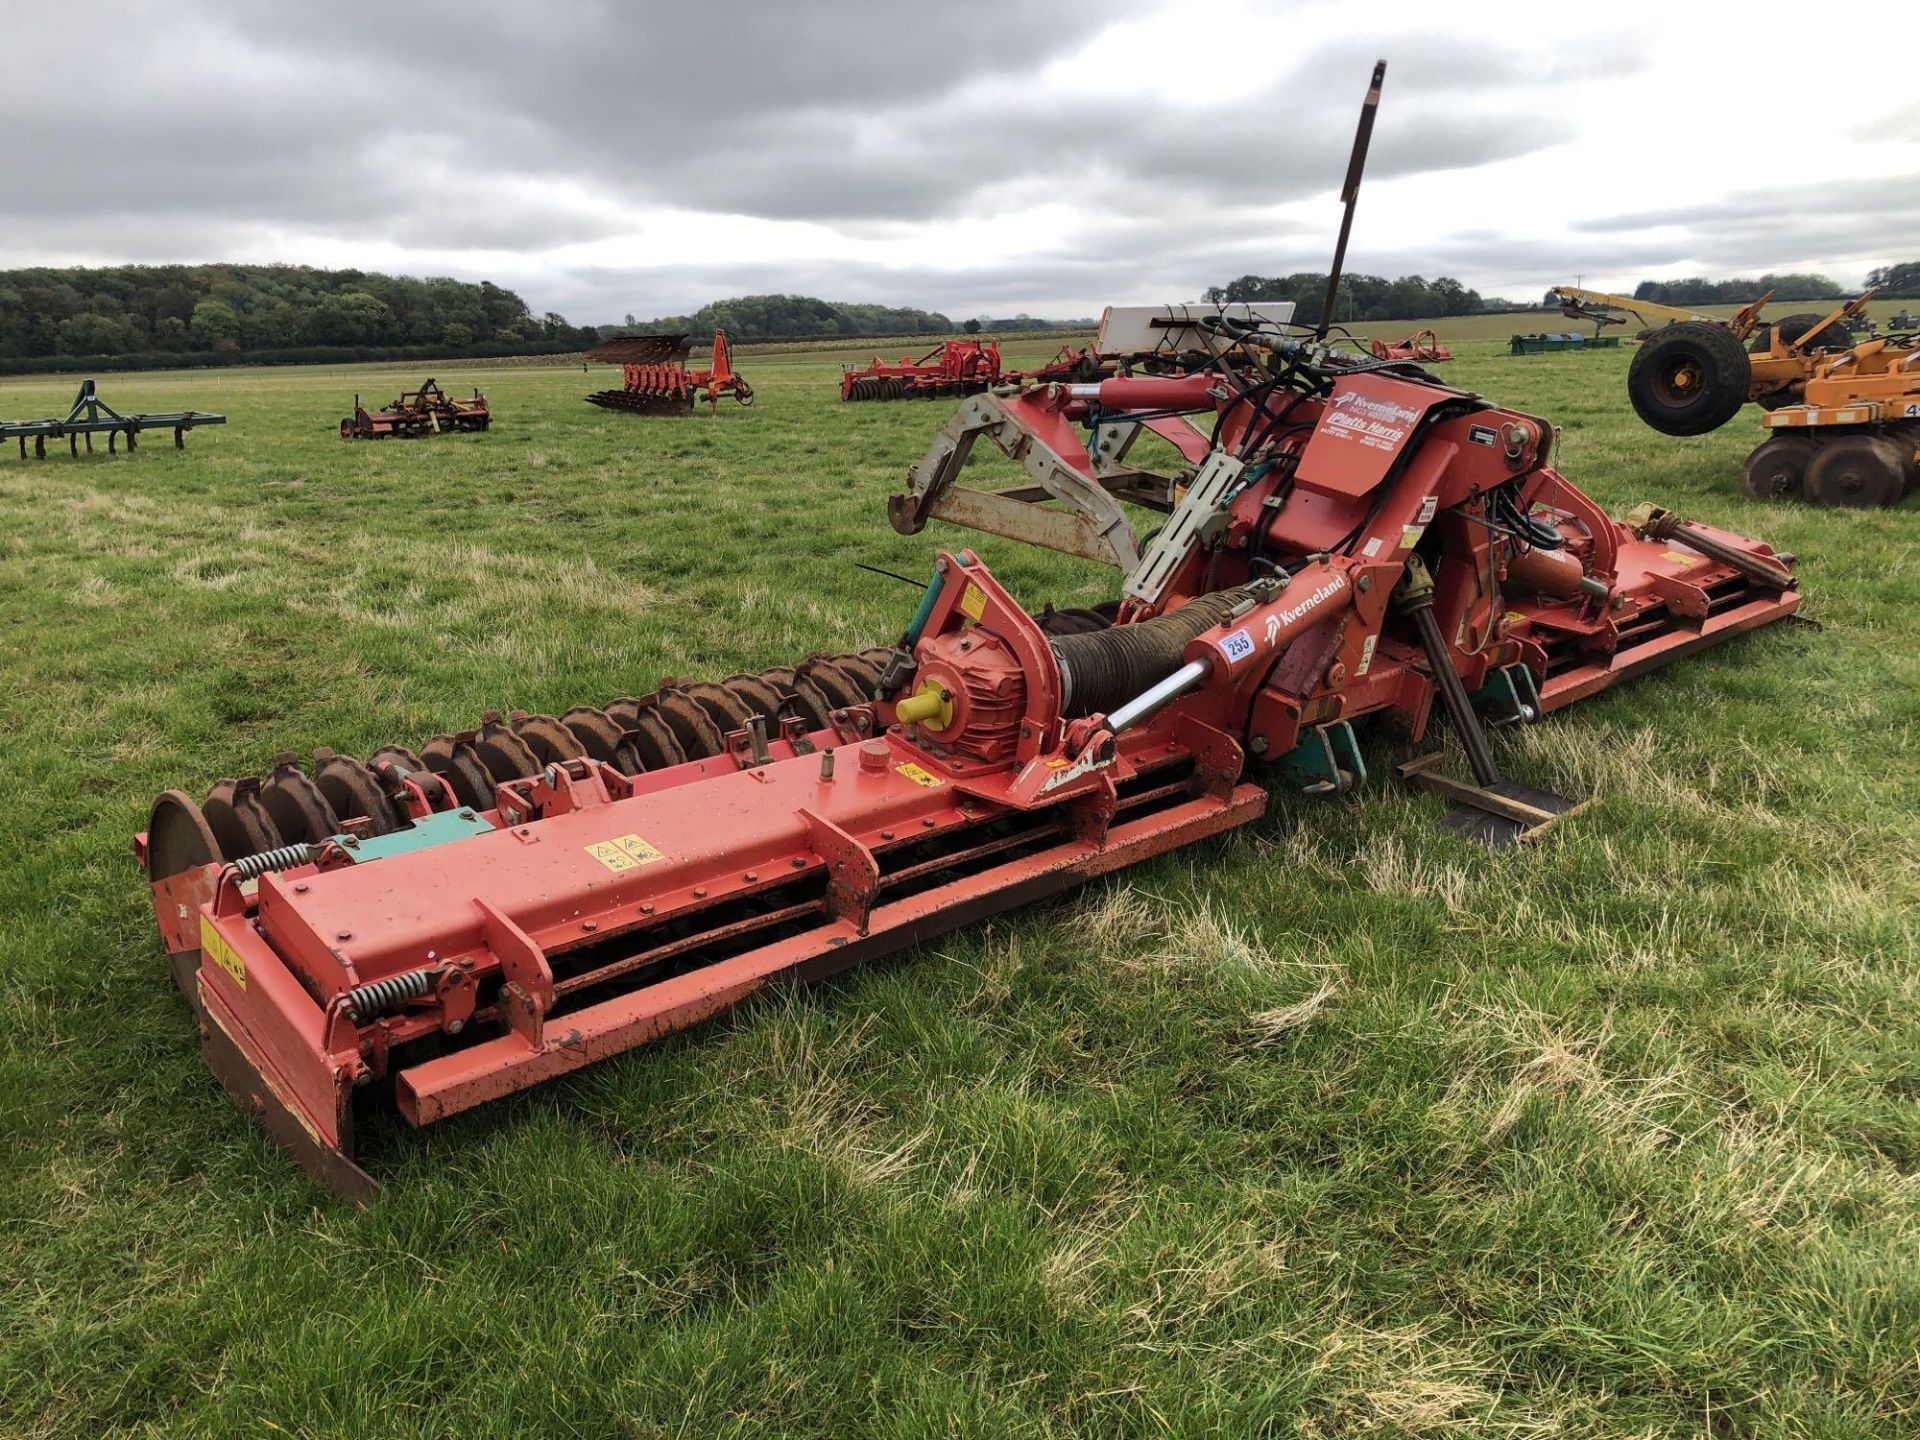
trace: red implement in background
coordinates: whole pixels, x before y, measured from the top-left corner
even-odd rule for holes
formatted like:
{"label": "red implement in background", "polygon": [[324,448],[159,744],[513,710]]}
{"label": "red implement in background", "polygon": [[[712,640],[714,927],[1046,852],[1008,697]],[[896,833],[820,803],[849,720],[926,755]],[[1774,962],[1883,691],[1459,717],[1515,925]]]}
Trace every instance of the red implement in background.
{"label": "red implement in background", "polygon": [[854,401],[949,397],[977,393],[1002,382],[1001,358],[997,339],[949,339],[916,359],[904,355],[897,364],[876,357],[864,368],[843,367],[840,385],[842,401]]}
{"label": "red implement in background", "polygon": [[1392,342],[1376,339],[1371,342],[1371,353],[1375,358],[1430,363],[1449,361],[1454,358],[1451,350],[1442,344],[1433,329],[1425,329],[1406,339]]}
{"label": "red implement in background", "polygon": [[486,431],[492,420],[485,396],[476,388],[468,401],[448,396],[432,377],[427,379],[414,391],[404,392],[385,409],[369,412],[360,403],[358,394],[354,398],[355,415],[341,420],[339,430],[343,439],[417,438],[441,433]]}
{"label": "red implement in background", "polygon": [[586,397],[589,404],[639,414],[683,414],[693,409],[704,396],[712,411],[717,411],[720,396],[730,394],[742,405],[752,405],[754,396],[751,386],[732,368],[730,343],[724,331],[714,331],[710,367],[703,369],[688,368],[689,337],[685,335],[628,336],[601,344],[587,352],[587,360],[623,365],[622,388],[599,391]]}

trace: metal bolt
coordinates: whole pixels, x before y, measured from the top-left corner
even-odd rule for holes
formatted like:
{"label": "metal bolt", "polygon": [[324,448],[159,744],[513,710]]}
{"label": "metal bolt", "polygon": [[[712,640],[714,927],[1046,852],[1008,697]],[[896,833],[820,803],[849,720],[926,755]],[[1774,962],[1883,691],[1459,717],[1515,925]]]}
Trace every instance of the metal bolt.
{"label": "metal bolt", "polygon": [[293,889],[296,894],[306,894],[309,888],[306,883],[302,882],[294,884]]}
{"label": "metal bolt", "polygon": [[581,926],[582,930],[589,933],[597,930],[597,922],[589,920],[583,921]]}
{"label": "metal bolt", "polygon": [[647,902],[642,904],[638,907],[641,914],[652,914],[656,908],[652,902]]}
{"label": "metal bolt", "polygon": [[1372,575],[1364,572],[1356,581],[1356,590],[1360,593],[1365,593],[1371,589],[1372,583]]}
{"label": "metal bolt", "polygon": [[475,818],[475,813],[469,808],[464,808],[458,812],[460,819],[471,821]]}
{"label": "metal bolt", "polygon": [[923,828],[931,829],[935,827],[936,821],[931,817],[925,817],[921,823]]}
{"label": "metal bolt", "polygon": [[1256,734],[1251,739],[1249,747],[1254,754],[1265,754],[1269,747],[1269,739],[1264,735]]}
{"label": "metal bolt", "polygon": [[894,832],[890,829],[884,829],[881,833],[882,840],[891,841],[894,837]]}
{"label": "metal bolt", "polygon": [[694,888],[692,893],[695,898],[705,898],[709,892],[706,887],[703,886]]}
{"label": "metal bolt", "polygon": [[744,880],[748,883],[754,883],[758,880],[757,872],[750,870],[744,873]]}
{"label": "metal bolt", "polygon": [[453,1019],[448,1022],[445,1028],[449,1034],[458,1035],[465,1027],[465,1021],[458,1019]]}
{"label": "metal bolt", "polygon": [[819,775],[820,780],[829,781],[833,779],[835,767],[835,751],[829,748],[821,751]]}
{"label": "metal bolt", "polygon": [[352,939],[352,932],[347,930],[342,930],[337,932],[336,939],[343,942]]}
{"label": "metal bolt", "polygon": [[807,862],[805,858],[801,856],[796,856],[791,859],[790,865],[795,870],[805,868]]}

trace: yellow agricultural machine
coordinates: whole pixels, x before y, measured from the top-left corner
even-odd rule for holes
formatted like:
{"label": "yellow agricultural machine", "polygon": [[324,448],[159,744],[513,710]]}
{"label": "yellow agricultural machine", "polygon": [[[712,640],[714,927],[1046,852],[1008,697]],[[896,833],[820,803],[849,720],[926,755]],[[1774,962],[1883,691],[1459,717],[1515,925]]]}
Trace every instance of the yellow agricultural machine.
{"label": "yellow agricultural machine", "polygon": [[1760,318],[1769,293],[1722,321],[1668,306],[1569,287],[1556,287],[1566,315],[1595,320],[1595,304],[1667,322],[1645,331],[1628,373],[1628,396],[1638,416],[1663,435],[1690,436],[1716,431],[1751,401],[1766,411],[1763,423],[1772,434],[1749,455],[1743,468],[1742,489],[1755,498],[1803,498],[1817,505],[1868,508],[1893,505],[1920,484],[1920,335],[1897,333],[1857,341],[1852,327],[1860,321],[1871,290],[1825,314],[1802,312],[1772,325]]}

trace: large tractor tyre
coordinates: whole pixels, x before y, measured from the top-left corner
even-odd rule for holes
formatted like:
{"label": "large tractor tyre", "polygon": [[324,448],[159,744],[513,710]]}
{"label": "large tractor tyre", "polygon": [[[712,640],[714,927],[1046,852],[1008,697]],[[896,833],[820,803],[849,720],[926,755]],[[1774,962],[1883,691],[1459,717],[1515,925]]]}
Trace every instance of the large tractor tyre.
{"label": "large tractor tyre", "polygon": [[[1778,323],[1779,332],[1783,340],[1789,343],[1799,342],[1818,327],[1825,316],[1818,313],[1801,313],[1787,317]],[[1839,350],[1852,348],[1856,340],[1844,322],[1836,321],[1819,330],[1818,338],[1811,348]],[[1766,353],[1770,348],[1773,325],[1764,322],[1753,331],[1751,347],[1752,353]]]}
{"label": "large tractor tyre", "polygon": [[1756,448],[1748,457],[1743,468],[1742,489],[1751,499],[1801,499],[1807,469],[1815,455],[1816,445],[1810,436],[1796,434],[1773,436]]}
{"label": "large tractor tyre", "polygon": [[1873,434],[1862,433],[1834,438],[1819,445],[1806,470],[1805,491],[1807,499],[1818,506],[1872,509],[1897,504],[1905,488],[1904,463],[1899,450],[1891,441]]}
{"label": "large tractor tyre", "polygon": [[1639,418],[1658,432],[1673,436],[1694,436],[1717,430],[1733,417],[1747,401],[1751,374],[1749,357],[1730,328],[1710,322],[1681,322],[1662,328],[1640,346],[1631,363],[1628,378],[1628,396]]}

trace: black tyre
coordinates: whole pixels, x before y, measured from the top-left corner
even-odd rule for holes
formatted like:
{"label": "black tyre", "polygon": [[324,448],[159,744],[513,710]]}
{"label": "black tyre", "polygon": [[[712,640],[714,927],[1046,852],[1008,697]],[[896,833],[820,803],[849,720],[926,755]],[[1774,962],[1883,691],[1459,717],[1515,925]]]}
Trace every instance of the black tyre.
{"label": "black tyre", "polygon": [[1900,462],[1903,479],[1903,495],[1913,493],[1920,488],[1920,422],[1908,422],[1889,427],[1885,434],[1886,441],[1894,450]]}
{"label": "black tyre", "polygon": [[1898,502],[1905,487],[1904,468],[1899,450],[1892,442],[1875,435],[1862,433],[1831,439],[1819,445],[1806,471],[1805,494],[1813,504],[1827,507],[1881,508]]}
{"label": "black tyre", "polygon": [[1709,322],[1682,322],[1662,328],[1638,348],[1629,368],[1628,396],[1638,416],[1657,432],[1674,436],[1703,435],[1721,427],[1746,404],[1751,374],[1749,357],[1730,328]]}
{"label": "black tyre", "polygon": [[1742,489],[1748,496],[1758,499],[1795,499],[1801,497],[1806,471],[1814,456],[1816,447],[1810,436],[1796,434],[1772,436],[1749,455],[1743,468]]}
{"label": "black tyre", "polygon": [[[1826,316],[1818,313],[1801,313],[1786,317],[1777,324],[1782,340],[1792,343],[1799,342],[1817,327]],[[1836,321],[1820,329],[1812,349],[1850,349],[1856,340],[1844,323]],[[1773,325],[1763,323],[1755,329],[1750,349],[1755,353],[1763,353],[1769,350]]]}

